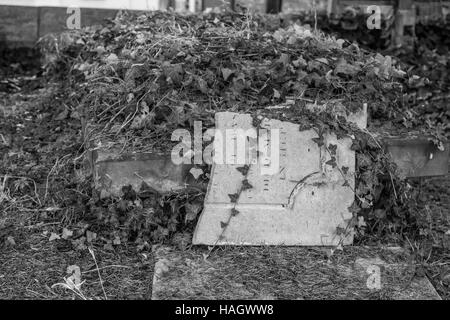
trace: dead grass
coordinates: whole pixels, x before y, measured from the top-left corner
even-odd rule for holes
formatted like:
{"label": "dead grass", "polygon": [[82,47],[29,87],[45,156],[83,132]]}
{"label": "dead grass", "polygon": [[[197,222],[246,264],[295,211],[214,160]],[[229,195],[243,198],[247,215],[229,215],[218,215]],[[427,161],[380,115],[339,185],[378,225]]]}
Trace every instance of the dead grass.
{"label": "dead grass", "polygon": [[[51,287],[58,283],[64,283],[64,278],[69,276],[66,272],[69,265],[78,265],[81,270],[81,281],[85,281],[81,286],[81,291],[87,299],[104,299],[106,294],[107,299],[151,299],[151,283],[153,275],[153,260],[151,255],[138,254],[134,249],[123,246],[114,252],[104,250],[100,248],[93,248],[98,265],[98,270],[92,257],[87,250],[82,251],[66,250],[64,240],[49,242],[49,236],[43,233],[47,228],[38,228],[31,231],[19,227],[9,233],[14,239],[16,245],[5,244],[0,250],[0,299],[80,299],[72,292],[62,287]],[[105,293],[103,292],[98,273],[100,273],[103,283]]]}
{"label": "dead grass", "polygon": [[45,99],[49,99],[57,87],[49,84],[45,89],[24,94],[18,93],[3,98],[0,102],[0,121],[4,138],[0,144],[0,159],[4,159],[0,168],[0,299],[80,299],[75,293],[56,284],[65,282],[64,278],[68,277],[67,268],[72,265],[80,266],[82,284],[80,288],[83,297],[89,299],[151,299],[151,282],[153,274],[153,262],[151,254],[139,254],[133,246],[122,245],[111,250],[105,250],[102,245],[92,244],[92,256],[88,250],[76,250],[72,245],[71,241],[63,239],[48,241],[52,232],[59,233],[64,226],[70,228],[83,218],[83,199],[87,197],[81,185],[71,181],[77,164],[73,160],[76,156],[79,127],[74,119],[66,119],[62,122],[52,120],[62,110],[57,98],[51,98],[51,105],[42,111],[41,104]]}
{"label": "dead grass", "polygon": [[[164,247],[157,252],[155,271],[159,279],[155,285],[154,291],[158,299],[234,299],[238,298],[249,299],[313,299],[330,299],[334,300],[347,299],[395,299],[416,298],[420,294],[424,297],[428,293],[411,290],[410,284],[414,277],[416,265],[405,252],[392,251],[385,248],[349,247],[330,255],[330,248],[278,247],[223,247],[216,250],[205,260],[207,248],[197,248],[182,252]],[[355,261],[362,258],[373,259],[377,257],[382,258],[386,263],[381,268],[381,290],[371,290],[366,284],[368,275],[364,266]]]}
{"label": "dead grass", "polygon": [[424,206],[422,211],[424,218],[428,222],[429,226],[426,232],[430,233],[429,236],[432,240],[427,243],[421,243],[417,244],[417,251],[422,257],[422,263],[425,272],[443,299],[450,300],[450,175],[446,175],[448,176],[429,179],[422,184],[420,193]]}

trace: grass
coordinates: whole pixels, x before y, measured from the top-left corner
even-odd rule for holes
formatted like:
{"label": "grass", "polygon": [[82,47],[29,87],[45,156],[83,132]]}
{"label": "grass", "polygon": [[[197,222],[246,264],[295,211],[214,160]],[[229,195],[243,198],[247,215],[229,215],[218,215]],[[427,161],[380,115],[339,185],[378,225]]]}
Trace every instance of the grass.
{"label": "grass", "polygon": [[[80,165],[72,160],[78,155],[79,147],[77,141],[80,128],[74,119],[65,119],[61,121],[53,121],[54,112],[58,112],[58,101],[52,100],[52,104],[41,109],[41,103],[52,97],[55,87],[50,85],[45,88],[26,93],[18,93],[0,96],[1,107],[0,118],[5,139],[0,147],[2,161],[0,187],[0,299],[150,299],[153,273],[153,259],[151,254],[137,253],[134,246],[121,245],[108,250],[93,242],[88,250],[76,250],[69,240],[59,239],[50,241],[51,233],[60,234],[63,228],[76,229],[85,214],[84,202],[88,196],[75,172],[80,169]],[[81,283],[79,294],[58,284],[64,284],[69,276],[67,268],[75,265],[81,269]],[[77,184],[71,179],[78,179]]]}

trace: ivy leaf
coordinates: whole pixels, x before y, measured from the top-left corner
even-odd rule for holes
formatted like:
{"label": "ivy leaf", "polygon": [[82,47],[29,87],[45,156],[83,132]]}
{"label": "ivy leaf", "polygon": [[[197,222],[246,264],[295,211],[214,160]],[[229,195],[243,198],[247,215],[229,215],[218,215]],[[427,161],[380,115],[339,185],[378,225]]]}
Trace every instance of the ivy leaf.
{"label": "ivy leaf", "polygon": [[236,193],[234,194],[228,194],[229,197],[231,202],[234,203],[236,203],[238,199],[239,195],[240,194]]}
{"label": "ivy leaf", "polygon": [[321,136],[317,138],[312,138],[313,141],[320,147],[324,145],[324,141],[323,136]]}
{"label": "ivy leaf", "polygon": [[253,187],[248,181],[247,179],[246,179],[242,181],[242,190],[246,190],[254,188]]}
{"label": "ivy leaf", "polygon": [[197,77],[197,80],[198,88],[202,93],[207,94],[208,92],[208,87],[207,83],[203,78],[199,77]]}
{"label": "ivy leaf", "polygon": [[234,217],[238,215],[239,213],[239,211],[237,209],[233,208],[232,207],[231,212],[232,217]]}
{"label": "ivy leaf", "polygon": [[249,166],[247,165],[242,166],[244,167],[237,167],[236,170],[238,170],[242,175],[246,176],[249,170]]}
{"label": "ivy leaf", "polygon": [[357,214],[358,212],[359,214],[360,208],[355,200],[349,208],[348,206],[348,211],[352,213],[353,215],[353,216]]}
{"label": "ivy leaf", "polygon": [[357,140],[353,140],[352,144],[350,148],[353,151],[357,151],[361,150],[361,148],[359,142]]}
{"label": "ivy leaf", "polygon": [[256,117],[253,117],[252,119],[252,123],[253,127],[258,128],[259,128],[261,121],[261,120]]}
{"label": "ivy leaf", "polygon": [[346,229],[342,227],[339,227],[339,225],[336,229],[336,233],[338,236],[341,235],[345,235],[346,231]]}
{"label": "ivy leaf", "polygon": [[348,180],[345,180],[344,184],[341,186],[346,187],[350,187],[349,182],[348,184]]}
{"label": "ivy leaf", "polygon": [[340,132],[337,132],[336,135],[337,139],[340,140],[344,138],[345,136],[346,135]]}
{"label": "ivy leaf", "polygon": [[226,228],[228,225],[228,223],[221,221],[220,224],[222,229]]}
{"label": "ivy leaf", "polygon": [[367,209],[371,207],[372,205],[373,204],[369,201],[365,199],[363,199],[365,200],[361,202],[361,206],[363,209]]}
{"label": "ivy leaf", "polygon": [[337,145],[331,144],[329,144],[328,148],[330,152],[332,155],[336,155],[337,147]]}
{"label": "ivy leaf", "polygon": [[349,169],[349,167],[344,166],[343,165],[341,169],[344,174],[348,174],[347,173]]}
{"label": "ivy leaf", "polygon": [[334,156],[332,157],[330,157],[332,158],[325,163],[325,164],[330,165],[334,168],[337,166],[336,159]]}
{"label": "ivy leaf", "polygon": [[189,172],[194,178],[194,179],[198,179],[199,176],[203,174],[203,170],[198,168],[193,167]]}
{"label": "ivy leaf", "polygon": [[369,168],[372,166],[372,162],[370,157],[368,155],[364,154],[358,154],[357,159],[358,166],[361,168],[365,168],[365,167]]}

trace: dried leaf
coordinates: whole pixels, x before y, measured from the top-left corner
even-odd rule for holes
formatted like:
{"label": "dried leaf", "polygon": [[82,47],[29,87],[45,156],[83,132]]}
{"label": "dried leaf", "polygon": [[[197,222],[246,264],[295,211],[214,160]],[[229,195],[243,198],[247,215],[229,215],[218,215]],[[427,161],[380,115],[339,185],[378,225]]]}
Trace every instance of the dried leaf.
{"label": "dried leaf", "polygon": [[120,245],[121,243],[120,237],[116,236],[113,241],[113,243],[112,241],[113,245]]}
{"label": "dried leaf", "polygon": [[224,80],[227,81],[228,79],[234,72],[233,70],[227,68],[223,68],[221,69],[222,75]]}
{"label": "dried leaf", "polygon": [[281,95],[279,91],[275,89],[273,89],[273,93],[274,91],[273,96],[276,100],[277,99],[281,98]]}
{"label": "dried leaf", "polygon": [[169,82],[171,82],[176,85],[180,85],[183,80],[184,72],[184,70],[182,64],[170,64],[172,63],[165,61],[162,65],[163,72]]}
{"label": "dried leaf", "polygon": [[81,290],[80,289],[82,283],[81,278],[81,271],[79,266],[75,265],[70,265],[69,267],[68,265],[66,272],[69,276],[66,280],[66,283],[70,285],[71,284],[73,284],[74,288],[71,289]]}
{"label": "dried leaf", "polygon": [[201,204],[197,203],[186,203],[185,208],[186,211],[185,222],[187,222],[195,220],[202,207]]}
{"label": "dried leaf", "polygon": [[374,210],[374,215],[379,219],[384,219],[386,216],[386,211],[382,209],[378,209]]}
{"label": "dried leaf", "polygon": [[66,119],[69,113],[67,108],[65,108],[62,112],[57,115],[59,116],[56,116],[55,120],[62,120]]}
{"label": "dried leaf", "polygon": [[359,228],[366,227],[367,225],[365,221],[363,216],[359,216],[358,219],[357,225]]}
{"label": "dried leaf", "polygon": [[88,230],[87,232],[86,230],[86,238],[87,242],[91,243],[92,241],[96,239],[97,235],[97,234]]}
{"label": "dried leaf", "polygon": [[52,232],[49,238],[49,241],[59,240],[60,238],[61,237],[57,234]]}
{"label": "dried leaf", "polygon": [[67,240],[69,238],[73,235],[73,231],[70,230],[66,228],[64,228],[62,234],[61,238],[65,240]]}
{"label": "dried leaf", "polygon": [[357,66],[352,65],[347,63],[345,59],[342,57],[341,57],[338,62],[335,68],[335,74],[338,75],[355,76],[361,69]]}
{"label": "dried leaf", "polygon": [[14,246],[16,245],[16,243],[13,237],[12,236],[8,236],[6,239],[6,241],[9,245]]}
{"label": "dried leaf", "polygon": [[118,62],[119,60],[119,59],[116,54],[112,53],[105,58],[105,62],[108,64],[113,64]]}

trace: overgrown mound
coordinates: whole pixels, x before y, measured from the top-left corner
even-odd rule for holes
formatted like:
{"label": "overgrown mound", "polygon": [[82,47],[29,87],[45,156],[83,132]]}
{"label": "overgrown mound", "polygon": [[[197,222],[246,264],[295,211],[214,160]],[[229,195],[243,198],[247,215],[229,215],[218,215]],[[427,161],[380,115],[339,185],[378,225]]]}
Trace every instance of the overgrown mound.
{"label": "overgrown mound", "polygon": [[[395,168],[381,148],[378,134],[357,128],[336,111],[347,113],[360,111],[366,103],[373,115],[381,119],[378,128],[370,127],[371,131],[399,130],[398,124],[410,124],[404,115],[409,105],[403,96],[407,89],[419,79],[397,68],[395,59],[366,51],[341,39],[334,38],[274,16],[232,14],[184,15],[156,12],[147,15],[119,17],[100,28],[90,28],[63,34],[55,41],[48,39],[42,42],[47,58],[47,73],[68,78],[74,91],[67,97],[67,103],[84,119],[86,147],[113,147],[124,152],[137,151],[166,151],[171,149],[170,136],[173,130],[180,127],[192,129],[194,120],[202,120],[204,128],[213,126],[214,112],[228,110],[263,115],[299,123],[304,128],[315,128],[319,135],[318,144],[323,133],[331,131],[341,136],[351,136],[354,141],[352,148],[357,151],[358,168],[357,172],[356,201],[352,209],[356,218],[349,222],[363,230],[366,223],[381,234],[418,230],[406,184],[398,178]],[[124,199],[121,212],[136,212],[135,200]],[[438,136],[435,129],[417,120],[415,129]],[[282,104],[286,106],[281,113],[265,107]],[[171,210],[179,210],[184,206],[172,205]],[[176,222],[180,212],[171,212]],[[362,223],[358,216],[364,216],[366,221]],[[189,199],[175,197],[187,202]]]}

